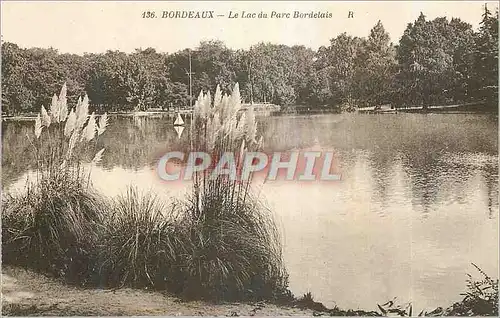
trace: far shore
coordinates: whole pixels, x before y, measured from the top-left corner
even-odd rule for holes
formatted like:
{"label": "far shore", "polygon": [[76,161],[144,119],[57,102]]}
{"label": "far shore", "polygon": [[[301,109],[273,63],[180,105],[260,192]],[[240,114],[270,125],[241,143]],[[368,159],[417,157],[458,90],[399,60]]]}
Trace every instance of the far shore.
{"label": "far shore", "polygon": [[[449,105],[440,105],[400,107],[395,108],[390,105],[385,105],[356,108],[353,112],[363,114],[386,114],[411,113],[498,113],[498,108],[488,106],[483,102],[476,102],[474,103],[469,103]],[[294,114],[305,115],[330,114],[337,114],[342,113],[338,107],[315,106],[311,107],[299,105],[284,107],[272,104],[258,104],[254,104],[256,114],[261,115],[290,115]],[[112,111],[108,112],[109,115],[124,116],[153,117],[157,116],[161,117],[165,116],[169,117],[173,117],[178,114],[189,116],[193,111],[188,108],[180,108],[165,110],[154,108],[142,111]],[[15,115],[2,115],[2,120],[11,120],[20,121],[27,120],[32,121],[36,116],[35,112]],[[247,108],[249,104],[243,104],[243,108]]]}

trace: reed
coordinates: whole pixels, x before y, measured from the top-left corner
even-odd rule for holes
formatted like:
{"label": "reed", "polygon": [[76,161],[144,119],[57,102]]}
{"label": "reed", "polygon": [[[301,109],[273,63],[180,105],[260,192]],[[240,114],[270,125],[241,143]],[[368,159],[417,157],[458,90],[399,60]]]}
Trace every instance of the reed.
{"label": "reed", "polygon": [[[22,194],[3,196],[2,231],[3,235],[2,246],[3,263],[14,263],[47,271],[69,279],[85,281],[89,271],[94,270],[91,259],[94,252],[102,217],[108,207],[108,201],[93,190],[90,184],[91,168],[101,160],[103,149],[96,152],[97,144],[95,140],[98,132],[103,133],[107,125],[107,116],[103,116],[97,123],[94,114],[88,115],[89,102],[87,97],[78,100],[76,108],[68,111],[66,92],[66,84],[64,84],[59,95],[54,95],[49,110],[42,106],[35,121],[33,134],[27,135],[35,158],[34,179],[28,180],[26,190]],[[87,159],[89,153],[95,153],[91,160]]]}
{"label": "reed", "polygon": [[[56,178],[59,182],[69,179],[75,182],[85,184],[88,188],[90,181],[91,168],[101,160],[104,149],[97,149],[97,138],[105,131],[108,124],[108,118],[106,113],[97,120],[95,113],[89,114],[89,100],[87,95],[78,99],[75,108],[68,110],[66,94],[67,89],[64,83],[58,98],[54,94],[49,111],[43,106],[37,115],[34,126],[34,134],[27,137],[32,147],[36,160],[35,170],[36,174],[36,182]],[[94,157],[88,157],[93,153]]]}
{"label": "reed", "polygon": [[62,180],[56,179],[61,175],[57,175],[48,180],[42,180],[39,184],[29,187],[27,191],[21,195],[4,197],[2,203],[3,207],[2,220],[2,263],[7,264],[14,264],[39,270],[83,284],[87,283],[87,277],[93,268],[91,259],[95,249],[96,244],[99,240],[99,229],[103,215],[107,209],[107,204],[104,198],[90,189],[84,188],[78,183],[70,182],[66,179]]}
{"label": "reed", "polygon": [[[215,300],[254,299],[277,299],[286,294],[288,284],[286,270],[284,269],[279,235],[271,213],[260,200],[252,195],[251,178],[245,181],[235,180],[229,176],[216,173],[217,178],[211,178],[211,173],[222,167],[216,167],[197,173],[193,179],[193,191],[183,205],[180,223],[186,239],[185,246],[187,253],[182,256],[182,265],[180,273],[186,283],[181,287],[183,295],[189,298],[202,298]],[[195,104],[190,137],[191,151],[200,151],[211,153],[213,158],[221,158],[224,153],[229,152],[235,154],[236,167],[241,167],[244,152],[258,150],[262,144],[262,140],[256,141],[257,125],[252,106],[245,112],[239,112],[241,105],[239,86],[236,84],[231,95],[222,95],[218,86],[213,101],[209,92],[205,94],[201,92]]]}
{"label": "reed", "polygon": [[167,207],[158,197],[148,193],[141,193],[137,188],[129,187],[127,192],[112,201],[110,212],[103,221],[104,227],[101,237],[101,242],[97,247],[98,252],[97,271],[100,285],[119,287],[123,286],[142,287],[148,287],[165,290],[169,288],[169,283],[174,280],[175,267],[184,246],[182,236],[176,222],[174,206]]}

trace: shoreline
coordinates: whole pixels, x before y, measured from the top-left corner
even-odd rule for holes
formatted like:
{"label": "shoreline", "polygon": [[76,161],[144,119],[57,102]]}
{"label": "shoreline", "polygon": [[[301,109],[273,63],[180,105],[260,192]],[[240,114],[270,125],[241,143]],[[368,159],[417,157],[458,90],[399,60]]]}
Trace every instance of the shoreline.
{"label": "shoreline", "polygon": [[424,108],[424,106],[410,106],[406,107],[392,108],[391,105],[386,105],[366,107],[356,109],[356,113],[381,114],[413,113],[420,113],[424,114],[429,113],[492,113],[490,114],[498,113],[498,106],[493,107],[482,100],[481,102],[464,103],[460,104],[444,105],[430,105]]}
{"label": "shoreline", "polygon": [[[185,300],[165,291],[142,288],[121,287],[112,288],[85,287],[66,283],[62,278],[58,278],[23,267],[14,265],[2,266],[2,304],[1,313],[5,316],[159,316],[224,316],[228,317],[251,316],[299,316],[303,317],[322,316],[370,316],[375,317],[400,316],[412,316],[412,306],[401,307],[390,301],[384,305],[374,304],[376,310],[369,311],[358,309],[327,308],[323,303],[314,301],[310,293],[306,294],[299,298],[274,302],[270,300],[213,302],[201,300]],[[431,311],[422,310],[418,316],[464,316],[476,316],[472,313],[464,311],[462,307],[469,308],[470,304],[464,301],[455,303],[448,307],[438,307]],[[490,315],[496,313],[493,308],[486,307],[487,311],[481,315]],[[486,305],[477,303],[478,307]]]}
{"label": "shoreline", "polygon": [[310,300],[297,300],[286,303],[274,303],[266,301],[244,302],[225,302],[217,303],[197,300],[193,301],[186,301],[165,292],[143,289],[124,288],[110,289],[87,288],[68,285],[60,279],[51,277],[22,267],[7,265],[2,268],[2,313],[6,316],[100,316],[118,315],[123,316],[144,316],[151,315],[174,316],[263,316],[317,316],[324,315],[343,316],[347,315],[382,316],[376,311],[329,309],[321,303]]}
{"label": "shoreline", "polygon": [[[350,113],[355,114],[371,115],[388,114],[413,113],[411,114],[481,114],[498,115],[498,112],[490,109],[486,110],[462,110],[454,108],[445,109],[436,107],[426,109],[418,108],[402,108],[387,110],[374,110],[370,106],[370,110],[366,109],[359,110]],[[161,118],[166,117],[171,118],[175,118],[178,113],[185,116],[191,113],[186,112],[171,112],[149,111],[145,111],[141,112],[112,112],[108,113],[109,116],[126,117],[138,117]],[[305,111],[290,112],[276,111],[256,111],[257,116],[278,116],[301,115],[305,116],[328,115],[339,115],[344,113],[331,110]],[[22,115],[8,116],[2,116],[2,121],[32,121],[37,118],[35,115],[27,114]],[[96,117],[102,116],[99,113]]]}

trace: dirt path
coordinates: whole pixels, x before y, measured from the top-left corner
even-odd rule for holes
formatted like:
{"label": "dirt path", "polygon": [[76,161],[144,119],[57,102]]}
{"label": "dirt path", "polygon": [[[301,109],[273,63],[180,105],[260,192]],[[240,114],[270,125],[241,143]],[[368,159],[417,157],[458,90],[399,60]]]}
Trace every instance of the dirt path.
{"label": "dirt path", "polygon": [[184,302],[174,297],[158,292],[154,292],[124,288],[115,290],[83,289],[66,285],[54,279],[16,267],[4,267],[2,271],[2,303],[3,315],[70,316],[108,316],[113,315],[142,316],[152,315],[173,316],[278,316],[312,316],[314,311],[278,306],[264,303],[244,304],[235,303],[225,304],[211,304],[197,301],[191,302]]}

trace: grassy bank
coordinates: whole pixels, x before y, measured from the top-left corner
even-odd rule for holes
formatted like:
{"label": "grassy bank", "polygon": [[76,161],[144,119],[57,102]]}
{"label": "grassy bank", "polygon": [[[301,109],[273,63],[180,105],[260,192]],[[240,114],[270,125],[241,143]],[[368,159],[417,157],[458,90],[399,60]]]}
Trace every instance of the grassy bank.
{"label": "grassy bank", "polygon": [[[89,101],[87,97],[79,100],[75,109],[68,112],[65,85],[58,96],[54,96],[50,109],[42,108],[35,122],[33,135],[28,136],[36,159],[34,181],[30,179],[23,193],[3,197],[2,229],[3,233],[2,254],[4,264],[28,267],[43,273],[47,273],[76,285],[108,288],[129,287],[164,290],[184,299],[203,299],[212,301],[259,300],[281,301],[289,298],[287,275],[283,263],[279,236],[269,210],[252,196],[248,183],[242,184],[224,177],[210,180],[205,172],[194,175],[193,193],[180,202],[168,203],[162,202],[156,197],[133,188],[118,198],[107,198],[93,189],[91,175],[92,169],[101,159],[104,149],[97,151],[97,139],[107,128],[107,114],[102,115],[97,121],[95,113],[88,114]],[[216,156],[226,151],[257,149],[255,116],[238,113],[241,107],[238,86],[232,96],[222,96],[219,89],[212,104],[211,94],[200,94],[193,114],[191,150],[212,152]]]}
{"label": "grassy bank", "polygon": [[122,196],[112,199],[101,196],[88,187],[48,182],[43,180],[40,187],[29,188],[27,192],[18,196],[4,197],[2,220],[2,254],[3,264],[24,267],[59,278],[67,283],[83,287],[102,288],[115,288],[128,287],[164,290],[184,299],[203,299],[212,301],[257,300],[281,301],[287,299],[287,277],[281,259],[281,250],[278,244],[275,229],[269,216],[256,209],[251,200],[240,206],[237,215],[232,209],[217,211],[217,219],[204,218],[195,213],[189,201],[174,205],[166,205],[155,197],[132,188]]}

